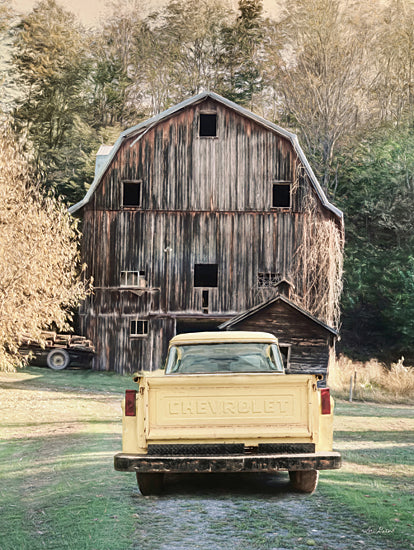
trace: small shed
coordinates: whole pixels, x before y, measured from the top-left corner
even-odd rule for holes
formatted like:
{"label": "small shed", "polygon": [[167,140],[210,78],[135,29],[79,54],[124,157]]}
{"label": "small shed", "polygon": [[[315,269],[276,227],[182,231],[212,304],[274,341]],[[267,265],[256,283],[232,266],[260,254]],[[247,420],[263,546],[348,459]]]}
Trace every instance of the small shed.
{"label": "small shed", "polygon": [[334,345],[338,334],[336,330],[314,317],[281,293],[272,298],[236,316],[218,327],[221,330],[229,330],[264,331],[275,335],[279,340],[279,344],[284,360],[286,372],[292,374],[299,373],[320,374],[324,377],[321,385],[325,385],[330,356],[334,353]]}

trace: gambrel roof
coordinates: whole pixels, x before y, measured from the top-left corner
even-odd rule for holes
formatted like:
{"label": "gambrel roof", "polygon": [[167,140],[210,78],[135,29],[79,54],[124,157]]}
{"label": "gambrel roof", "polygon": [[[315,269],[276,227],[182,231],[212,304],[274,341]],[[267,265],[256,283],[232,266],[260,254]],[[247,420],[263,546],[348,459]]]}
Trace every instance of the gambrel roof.
{"label": "gambrel roof", "polygon": [[69,213],[74,213],[80,209],[88,203],[106,171],[111,164],[122,144],[127,139],[136,136],[137,140],[144,136],[148,131],[162,121],[174,115],[179,111],[208,99],[215,101],[237,112],[242,116],[250,119],[262,126],[284,137],[290,141],[301,162],[305,169],[313,188],[320,200],[323,206],[329,210],[342,221],[343,215],[342,211],[337,208],[329,202],[312,169],[308,162],[295,134],[290,132],[231,101],[213,92],[202,92],[164,111],[145,121],[122,132],[107,157],[106,162],[102,163],[101,169],[96,175],[85,197],[79,202],[69,208]]}

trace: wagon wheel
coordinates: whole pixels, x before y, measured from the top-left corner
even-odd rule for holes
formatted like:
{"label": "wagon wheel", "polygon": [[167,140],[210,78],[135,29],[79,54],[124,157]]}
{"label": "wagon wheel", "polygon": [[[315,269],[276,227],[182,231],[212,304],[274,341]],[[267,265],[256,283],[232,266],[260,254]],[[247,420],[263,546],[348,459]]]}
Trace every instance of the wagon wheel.
{"label": "wagon wheel", "polygon": [[164,474],[160,473],[137,472],[136,474],[138,487],[142,495],[146,496],[149,495],[157,495],[161,493],[163,488]]}
{"label": "wagon wheel", "polygon": [[66,350],[62,349],[54,349],[48,353],[47,358],[47,364],[51,369],[56,370],[61,370],[66,368],[70,363],[70,358],[69,354]]}
{"label": "wagon wheel", "polygon": [[318,482],[319,474],[319,470],[301,470],[297,471],[289,471],[289,475],[292,487],[296,490],[301,492],[308,493],[313,493],[316,489]]}

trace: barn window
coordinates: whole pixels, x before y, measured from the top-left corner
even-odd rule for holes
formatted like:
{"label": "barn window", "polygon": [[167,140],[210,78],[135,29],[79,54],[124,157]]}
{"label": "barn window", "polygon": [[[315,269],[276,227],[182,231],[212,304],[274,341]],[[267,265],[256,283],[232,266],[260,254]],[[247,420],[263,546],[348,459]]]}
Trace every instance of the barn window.
{"label": "barn window", "polygon": [[272,272],[259,272],[257,276],[257,286],[260,287],[276,287],[280,281],[281,279],[281,275],[280,273]]}
{"label": "barn window", "polygon": [[209,309],[209,290],[203,290],[202,293],[202,309],[203,313],[208,313]]}
{"label": "barn window", "polygon": [[194,269],[194,287],[218,287],[218,264],[195,264]]}
{"label": "barn window", "polygon": [[130,336],[147,336],[148,334],[149,322],[146,320],[134,319],[130,321]]}
{"label": "barn window", "polygon": [[127,287],[138,287],[143,288],[146,286],[145,271],[121,271],[121,275],[120,286]]}
{"label": "barn window", "polygon": [[127,181],[123,181],[123,192],[122,203],[123,207],[134,207],[138,208],[142,206],[142,181],[135,181],[129,180]]}
{"label": "barn window", "polygon": [[199,124],[199,137],[217,137],[217,113],[200,113]]}
{"label": "barn window", "polygon": [[290,208],[291,204],[291,183],[272,183],[272,208]]}
{"label": "barn window", "polygon": [[279,348],[281,353],[283,362],[285,369],[289,368],[290,362],[291,349],[291,345],[289,344],[279,344]]}

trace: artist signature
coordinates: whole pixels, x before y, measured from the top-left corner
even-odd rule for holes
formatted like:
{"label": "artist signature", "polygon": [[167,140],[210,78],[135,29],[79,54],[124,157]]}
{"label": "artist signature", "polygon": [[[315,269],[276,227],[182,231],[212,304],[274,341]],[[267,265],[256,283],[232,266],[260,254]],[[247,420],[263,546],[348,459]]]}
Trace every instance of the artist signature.
{"label": "artist signature", "polygon": [[362,531],[366,534],[390,534],[395,532],[395,529],[388,529],[381,527],[380,527],[377,529],[369,528]]}

